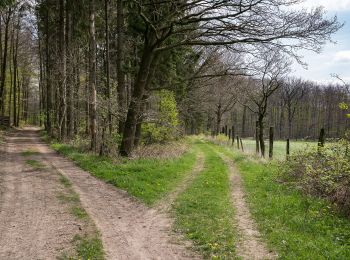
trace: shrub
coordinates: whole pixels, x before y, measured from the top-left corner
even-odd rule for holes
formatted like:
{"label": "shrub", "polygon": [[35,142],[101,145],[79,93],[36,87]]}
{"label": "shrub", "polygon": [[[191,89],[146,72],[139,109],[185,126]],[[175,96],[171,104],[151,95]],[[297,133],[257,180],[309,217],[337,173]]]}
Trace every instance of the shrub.
{"label": "shrub", "polygon": [[178,135],[178,128],[179,123],[178,118],[178,112],[175,97],[172,91],[162,90],[156,94],[156,98],[158,99],[156,111],[157,116],[155,120],[151,122],[145,122],[142,126],[142,137],[143,141],[147,144],[154,143],[160,143],[176,139]]}
{"label": "shrub", "polygon": [[350,158],[348,150],[349,141],[343,140],[333,144],[329,144],[325,147],[320,147],[317,149],[309,149],[296,155],[291,156],[289,160],[284,163],[281,168],[283,182],[284,181],[292,183],[306,194],[323,198],[328,199],[341,209],[345,211],[348,216],[350,216]]}

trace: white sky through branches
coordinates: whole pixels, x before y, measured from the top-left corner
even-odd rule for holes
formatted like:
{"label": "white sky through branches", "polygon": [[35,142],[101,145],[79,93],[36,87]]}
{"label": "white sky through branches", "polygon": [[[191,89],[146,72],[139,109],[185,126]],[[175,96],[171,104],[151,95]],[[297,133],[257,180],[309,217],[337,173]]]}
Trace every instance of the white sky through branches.
{"label": "white sky through branches", "polygon": [[335,81],[331,76],[331,74],[337,74],[349,82],[350,80],[350,9],[350,0],[308,0],[298,6],[309,9],[319,6],[323,6],[328,16],[332,16],[337,15],[340,22],[344,22],[345,24],[343,28],[333,36],[333,40],[337,43],[328,43],[324,48],[321,54],[317,54],[307,51],[301,52],[305,59],[303,59],[308,65],[308,69],[306,70],[301,66],[296,63],[293,67],[295,76],[320,82],[331,82]]}

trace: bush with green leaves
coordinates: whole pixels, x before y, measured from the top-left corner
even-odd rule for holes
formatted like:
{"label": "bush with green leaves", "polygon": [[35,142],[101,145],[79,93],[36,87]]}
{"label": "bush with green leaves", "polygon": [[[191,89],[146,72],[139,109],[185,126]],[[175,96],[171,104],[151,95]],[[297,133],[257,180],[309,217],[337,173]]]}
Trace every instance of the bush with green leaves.
{"label": "bush with green leaves", "polygon": [[157,115],[155,121],[145,122],[142,126],[142,138],[143,142],[147,144],[154,143],[161,143],[172,140],[176,139],[179,135],[178,124],[179,126],[178,113],[177,106],[174,93],[170,91],[166,90],[162,90],[156,93],[157,104],[156,111]]}
{"label": "bush with green leaves", "polygon": [[319,197],[324,198],[332,202],[349,216],[350,216],[350,154],[348,150],[349,142],[344,139],[344,140],[315,149],[310,149],[292,156],[281,166],[282,179],[287,182],[292,183],[306,194]]}

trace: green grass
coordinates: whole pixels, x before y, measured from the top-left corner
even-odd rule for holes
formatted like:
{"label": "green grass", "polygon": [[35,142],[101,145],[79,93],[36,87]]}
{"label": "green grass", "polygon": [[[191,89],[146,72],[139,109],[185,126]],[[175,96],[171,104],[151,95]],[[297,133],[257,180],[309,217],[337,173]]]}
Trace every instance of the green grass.
{"label": "green grass", "polygon": [[36,160],[26,160],[26,164],[30,165],[34,170],[42,170],[47,167],[42,163]]}
{"label": "green grass", "polygon": [[88,171],[93,175],[103,180],[127,191],[132,195],[138,198],[149,205],[153,204],[176,186],[186,174],[190,172],[195,162],[196,157],[194,151],[187,152],[179,158],[166,160],[153,160],[149,159],[137,160],[126,160],[118,164],[113,163],[111,159],[80,152],[79,150],[67,145],[55,143],[51,146],[58,152],[73,160],[81,168]]}
{"label": "green grass", "polygon": [[[299,152],[299,151],[307,149],[309,147],[315,147],[317,146],[317,142],[313,141],[297,141],[291,140],[290,143],[290,152],[291,154]],[[276,140],[278,141],[274,141],[273,158],[275,159],[282,160],[286,158],[286,141]],[[246,153],[251,154],[255,154],[256,150],[256,140],[246,138],[242,140],[244,151]],[[231,148],[231,142],[230,140],[229,142],[227,137],[223,135],[220,135],[216,137],[217,141],[225,145],[229,145]],[[268,158],[269,146],[269,142],[267,141],[269,140],[265,141],[265,154],[266,158]],[[237,149],[237,143],[235,139],[235,142],[233,146],[234,149]]]}
{"label": "green grass", "polygon": [[62,175],[60,177],[60,181],[63,185],[64,187],[69,188],[72,186],[72,185],[69,179],[66,177]]}
{"label": "green grass", "polygon": [[[303,150],[309,147],[312,147],[317,146],[317,142],[303,141],[295,141],[291,140],[290,143],[290,152],[292,153],[296,153],[301,150]],[[274,141],[273,150],[274,158],[279,159],[284,159],[286,155],[286,141]],[[244,150],[250,153],[255,153],[256,145],[255,140],[249,139],[242,139]],[[269,146],[269,142],[265,142],[266,148],[266,156],[268,157]]]}
{"label": "green grass", "polygon": [[102,242],[99,238],[95,237],[87,237],[75,236],[74,240],[77,244],[76,249],[78,257],[78,259],[86,259],[86,260],[90,259],[97,260],[103,260],[104,258],[104,253],[103,249]]}
{"label": "green grass", "polygon": [[83,208],[80,206],[73,206],[71,209],[71,211],[72,215],[73,215],[79,219],[84,219],[88,218],[88,215],[84,208]]}
{"label": "green grass", "polygon": [[21,154],[22,156],[27,157],[36,155],[40,154],[38,151],[30,149],[27,150],[22,152]]}
{"label": "green grass", "polygon": [[196,246],[203,254],[207,258],[230,259],[235,258],[235,242],[236,238],[233,220],[234,210],[230,200],[230,191],[228,174],[228,170],[222,159],[206,144],[202,142],[198,142],[194,145],[202,150],[205,156],[205,170],[198,176],[187,190],[177,198],[174,207],[176,219],[175,228],[186,235],[186,237],[193,240]]}
{"label": "green grass", "polygon": [[72,244],[73,242],[75,246],[75,250],[74,254],[65,252],[60,256],[57,258],[60,260],[101,260],[105,259],[104,254],[102,242],[99,238],[99,234],[97,232],[95,235],[91,236],[86,236],[76,235],[73,239]]}
{"label": "green grass", "polygon": [[242,154],[223,147],[212,145],[213,148],[222,152],[231,157],[235,162],[243,178],[251,211],[258,224],[260,229],[270,248],[274,249],[279,255],[280,259],[350,259],[350,220],[333,211],[331,205],[323,200],[306,196],[297,191],[295,187],[285,185],[278,182],[278,167],[276,162],[265,164],[260,163],[248,158]]}
{"label": "green grass", "polygon": [[70,212],[80,223],[83,227],[82,230],[84,230],[84,235],[75,235],[72,242],[74,245],[74,250],[70,252],[63,252],[61,256],[58,257],[58,259],[66,260],[85,259],[104,259],[104,252],[102,242],[100,238],[100,235],[85,209],[82,207],[79,196],[73,189],[72,184],[68,178],[60,174],[59,180],[65,189],[59,193],[58,198],[62,203],[66,203],[70,210]]}
{"label": "green grass", "polygon": [[80,201],[79,195],[74,192],[69,192],[68,194],[62,193],[61,192],[58,196],[58,198],[60,201],[70,203],[70,202],[75,203]]}

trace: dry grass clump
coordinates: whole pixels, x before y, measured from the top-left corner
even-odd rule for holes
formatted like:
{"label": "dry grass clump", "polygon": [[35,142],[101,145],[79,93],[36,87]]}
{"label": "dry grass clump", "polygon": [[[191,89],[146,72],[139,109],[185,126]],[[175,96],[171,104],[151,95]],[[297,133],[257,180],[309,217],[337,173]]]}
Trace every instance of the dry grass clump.
{"label": "dry grass clump", "polygon": [[132,154],[132,159],[170,159],[177,158],[184,154],[188,149],[188,145],[186,143],[182,142],[172,142],[168,143],[162,144],[157,144],[143,145],[138,147]]}

